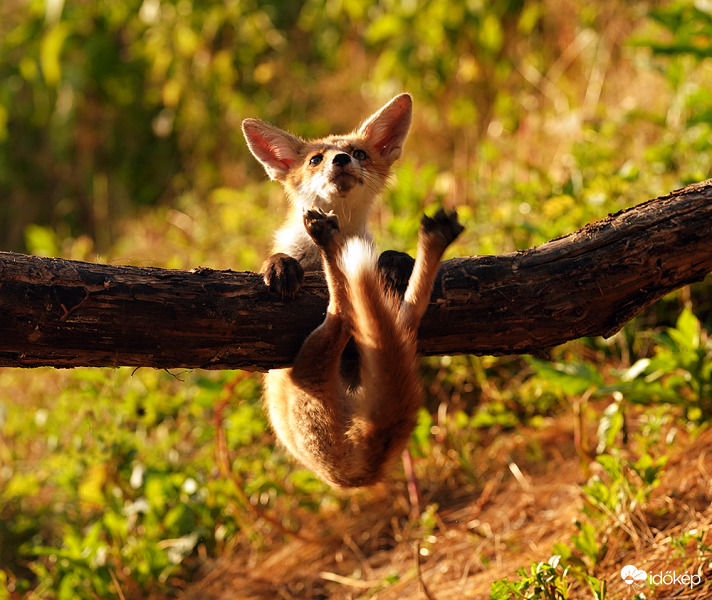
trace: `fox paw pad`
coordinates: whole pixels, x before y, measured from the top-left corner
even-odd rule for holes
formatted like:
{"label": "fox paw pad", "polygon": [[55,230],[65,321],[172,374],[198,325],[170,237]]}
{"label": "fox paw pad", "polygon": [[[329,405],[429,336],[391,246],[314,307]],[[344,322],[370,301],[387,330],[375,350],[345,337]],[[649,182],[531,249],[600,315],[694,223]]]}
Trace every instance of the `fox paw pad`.
{"label": "fox paw pad", "polygon": [[312,208],[304,211],[304,224],[307,232],[317,245],[321,247],[327,246],[333,239],[336,233],[339,232],[339,224],[338,217],[332,212],[327,213],[318,208]]}
{"label": "fox paw pad", "polygon": [[421,221],[421,231],[427,235],[439,237],[446,247],[465,229],[458,221],[457,211],[447,212],[441,208],[431,217],[424,215]]}

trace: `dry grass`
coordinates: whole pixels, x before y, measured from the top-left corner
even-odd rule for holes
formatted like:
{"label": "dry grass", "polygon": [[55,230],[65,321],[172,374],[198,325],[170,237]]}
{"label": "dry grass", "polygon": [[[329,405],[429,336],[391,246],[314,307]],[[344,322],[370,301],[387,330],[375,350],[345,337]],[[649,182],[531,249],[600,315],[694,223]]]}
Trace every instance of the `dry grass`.
{"label": "dry grass", "polygon": [[[482,460],[489,465],[481,486],[471,491],[442,488],[426,501],[439,503],[431,530],[424,529],[421,521],[409,519],[405,485],[390,482],[353,496],[348,513],[302,520],[302,531],[315,536],[315,540],[287,539],[262,552],[242,549],[205,567],[201,579],[187,590],[183,597],[209,600],[325,598],[335,599],[376,598],[383,600],[417,598],[440,600],[489,597],[490,583],[501,578],[517,579],[516,570],[533,562],[549,560],[555,542],[568,543],[577,530],[573,521],[582,518],[583,496],[579,485],[585,481],[579,457],[573,444],[569,417],[560,417],[543,430],[523,430],[501,435],[495,450],[482,449]],[[710,579],[710,552],[699,551],[712,544],[712,482],[712,430],[691,441],[685,435],[672,454],[662,481],[646,507],[630,516],[628,528],[610,528],[607,551],[598,564],[590,567],[590,573],[607,582],[608,598],[632,598],[634,593],[620,577],[620,568],[630,563],[651,573],[672,571],[702,574],[704,580]],[[712,590],[707,581],[691,592],[680,586],[659,587],[655,598],[707,598]],[[569,598],[592,598],[590,591],[574,581]],[[528,459],[533,442],[544,451],[544,456]],[[685,542],[687,533],[698,536]]]}

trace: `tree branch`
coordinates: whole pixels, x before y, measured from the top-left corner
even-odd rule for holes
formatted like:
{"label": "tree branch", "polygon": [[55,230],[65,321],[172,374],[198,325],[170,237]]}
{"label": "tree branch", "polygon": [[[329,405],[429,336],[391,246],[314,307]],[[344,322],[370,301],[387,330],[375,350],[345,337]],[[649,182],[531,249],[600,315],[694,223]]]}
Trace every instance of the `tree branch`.
{"label": "tree branch", "polygon": [[[284,302],[266,292],[260,274],[200,269],[191,272],[150,268],[112,266],[0,252],[0,366],[147,366],[159,368],[238,368],[261,370],[288,365],[304,339],[323,319],[328,296],[321,274],[307,274],[304,291],[292,302]],[[712,179],[611,215],[578,231],[529,250],[505,255],[450,259],[442,264],[430,306],[419,331],[422,354],[516,354],[538,351],[582,336],[611,335],[643,308],[676,288],[703,279],[712,269]]]}

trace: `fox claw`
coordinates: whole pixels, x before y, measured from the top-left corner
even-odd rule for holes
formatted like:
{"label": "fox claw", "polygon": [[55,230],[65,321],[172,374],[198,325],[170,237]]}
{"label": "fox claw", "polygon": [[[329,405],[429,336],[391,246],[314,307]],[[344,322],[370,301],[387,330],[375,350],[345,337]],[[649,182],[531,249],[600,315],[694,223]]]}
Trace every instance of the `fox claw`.
{"label": "fox claw", "polygon": [[339,222],[338,218],[332,210],[328,214],[319,208],[312,208],[304,211],[304,224],[307,232],[319,248],[327,248],[333,240],[337,238],[340,231]]}
{"label": "fox claw", "polygon": [[441,208],[431,217],[424,215],[421,220],[421,232],[426,235],[435,236],[440,237],[445,247],[457,238],[464,228],[459,222],[457,212],[453,209],[449,214]]}
{"label": "fox claw", "polygon": [[293,299],[302,286],[304,278],[304,271],[298,260],[283,253],[278,253],[271,256],[266,262],[263,269],[263,279],[270,292],[277,293],[284,299]]}

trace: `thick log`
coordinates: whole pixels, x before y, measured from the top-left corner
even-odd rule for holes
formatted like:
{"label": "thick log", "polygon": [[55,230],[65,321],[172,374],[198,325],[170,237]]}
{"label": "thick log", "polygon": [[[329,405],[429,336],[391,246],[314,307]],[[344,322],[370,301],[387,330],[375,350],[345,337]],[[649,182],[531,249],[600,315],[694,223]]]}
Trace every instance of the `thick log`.
{"label": "thick log", "polygon": [[[0,366],[36,367],[119,366],[268,369],[289,364],[304,338],[322,321],[328,297],[321,274],[308,274],[303,292],[293,301],[284,302],[267,292],[259,274],[199,269],[192,272],[124,266],[120,267],[2,252],[0,256]],[[578,231],[529,250],[504,255],[452,259],[442,263],[432,300],[419,332],[422,354],[514,354],[534,352],[584,336],[611,335],[643,308],[676,288],[703,279],[712,269],[712,179],[611,215]]]}

